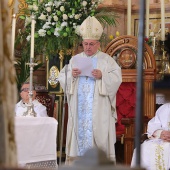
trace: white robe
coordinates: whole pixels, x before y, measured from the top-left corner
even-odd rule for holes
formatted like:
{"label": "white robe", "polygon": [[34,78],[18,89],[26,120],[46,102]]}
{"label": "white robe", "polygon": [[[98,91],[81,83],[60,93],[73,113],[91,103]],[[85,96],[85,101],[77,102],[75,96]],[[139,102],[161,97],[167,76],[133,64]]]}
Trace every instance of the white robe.
{"label": "white robe", "polygon": [[[160,107],[157,111],[155,117],[150,120],[148,124],[148,128],[147,130],[148,136],[150,139],[145,141],[141,146],[141,166],[145,168],[147,169],[145,170],[169,170],[170,166],[170,144],[169,142],[165,142],[162,140],[158,138],[155,138],[152,136],[155,131],[162,130],[170,130],[170,103],[167,103]],[[136,166],[135,165],[136,153],[135,149],[134,151],[131,164],[132,167]]]}
{"label": "white robe", "polygon": [[[93,122],[92,120],[93,130],[94,145],[105,151],[110,159],[115,161],[115,151],[114,146],[116,139],[115,127],[115,123],[117,119],[117,115],[115,106],[116,102],[116,94],[119,87],[122,81],[121,69],[112,57],[102,52],[97,52],[97,69],[100,69],[102,73],[102,78],[97,80],[96,79],[94,92],[93,109]],[[78,84],[79,78],[74,78],[72,75],[72,58],[68,66],[67,77],[67,86],[66,90],[69,109],[68,121],[67,128],[66,153],[69,156],[74,157],[78,157],[77,136],[77,94]],[[65,66],[61,71],[58,78],[63,89],[65,89]],[[84,56],[83,52],[77,55],[80,56]]]}
{"label": "white robe", "polygon": [[[37,117],[46,117],[48,116],[47,113],[46,107],[39,102],[37,101],[39,100],[33,100],[34,110],[37,114]],[[23,116],[24,112],[28,111],[27,110],[27,107],[21,102],[23,101],[19,101],[16,105],[15,108],[15,112],[16,116]]]}

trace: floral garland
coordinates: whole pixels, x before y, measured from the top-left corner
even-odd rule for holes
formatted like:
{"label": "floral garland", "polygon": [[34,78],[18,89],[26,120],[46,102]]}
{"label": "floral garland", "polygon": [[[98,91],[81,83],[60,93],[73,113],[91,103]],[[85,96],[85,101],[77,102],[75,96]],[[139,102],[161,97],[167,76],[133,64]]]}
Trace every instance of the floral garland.
{"label": "floral garland", "polygon": [[150,47],[152,44],[152,37],[146,37],[144,38],[144,42],[146,42]]}
{"label": "floral garland", "polygon": [[78,44],[79,37],[79,33],[78,29],[82,22],[89,16],[93,16],[97,13],[96,10],[98,6],[103,0],[26,0],[28,7],[26,10],[24,15],[20,16],[20,18],[25,20],[25,27],[20,34],[20,38],[25,38],[30,45],[31,22],[31,14],[35,15],[36,20],[35,33],[35,49],[38,54],[42,53],[44,49],[47,54],[55,54],[61,50],[66,50],[71,48]]}

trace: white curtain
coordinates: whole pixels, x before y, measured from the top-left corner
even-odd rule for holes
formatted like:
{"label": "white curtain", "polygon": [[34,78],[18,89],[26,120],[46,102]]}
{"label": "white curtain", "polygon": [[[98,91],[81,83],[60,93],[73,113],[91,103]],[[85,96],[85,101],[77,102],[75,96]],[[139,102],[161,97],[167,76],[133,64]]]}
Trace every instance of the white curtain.
{"label": "white curtain", "polygon": [[16,166],[17,161],[15,140],[14,129],[14,107],[17,100],[17,91],[15,77],[15,69],[13,64],[13,60],[10,54],[11,54],[11,16],[10,11],[8,5],[8,0],[0,0],[0,166],[4,165],[5,166]]}

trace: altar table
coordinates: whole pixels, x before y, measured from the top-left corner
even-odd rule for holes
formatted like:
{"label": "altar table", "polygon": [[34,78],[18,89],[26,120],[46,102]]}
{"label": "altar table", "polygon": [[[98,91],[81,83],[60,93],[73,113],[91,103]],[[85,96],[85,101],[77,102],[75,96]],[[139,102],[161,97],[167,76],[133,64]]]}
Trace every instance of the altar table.
{"label": "altar table", "polygon": [[58,124],[57,120],[51,117],[15,117],[15,136],[17,148],[18,162],[18,164],[37,163],[37,162],[46,161],[57,160],[57,156],[56,152],[57,148],[57,128]]}

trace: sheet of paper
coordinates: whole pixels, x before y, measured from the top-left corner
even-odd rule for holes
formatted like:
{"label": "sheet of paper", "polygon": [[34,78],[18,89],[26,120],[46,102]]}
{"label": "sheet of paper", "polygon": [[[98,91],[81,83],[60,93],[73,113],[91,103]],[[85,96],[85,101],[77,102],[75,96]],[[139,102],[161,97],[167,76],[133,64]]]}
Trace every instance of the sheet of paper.
{"label": "sheet of paper", "polygon": [[74,56],[73,59],[73,68],[77,68],[81,70],[81,72],[80,76],[84,76],[93,77],[92,74],[93,66],[92,59],[90,57],[86,57]]}

